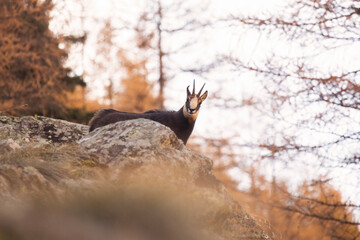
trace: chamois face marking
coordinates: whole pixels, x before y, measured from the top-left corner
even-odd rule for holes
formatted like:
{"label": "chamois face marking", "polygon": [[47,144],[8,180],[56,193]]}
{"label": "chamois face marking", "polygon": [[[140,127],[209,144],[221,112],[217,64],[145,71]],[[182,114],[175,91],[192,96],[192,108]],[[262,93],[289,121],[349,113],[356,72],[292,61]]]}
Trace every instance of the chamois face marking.
{"label": "chamois face marking", "polygon": [[195,94],[195,81],[194,79],[193,86],[193,91],[191,94],[189,90],[189,85],[187,88],[187,99],[185,104],[183,108],[183,113],[185,117],[186,118],[191,121],[195,121],[198,115],[201,104],[206,98],[208,93],[207,91],[202,95],[200,96],[201,93],[203,88],[204,88],[205,84],[203,85],[198,94]]}

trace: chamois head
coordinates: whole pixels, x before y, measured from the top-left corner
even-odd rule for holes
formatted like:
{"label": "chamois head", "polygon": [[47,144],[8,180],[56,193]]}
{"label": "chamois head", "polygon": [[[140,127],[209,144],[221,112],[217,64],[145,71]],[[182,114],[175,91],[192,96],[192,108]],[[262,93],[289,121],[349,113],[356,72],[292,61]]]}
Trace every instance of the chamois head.
{"label": "chamois head", "polygon": [[206,84],[203,85],[198,94],[195,94],[195,79],[193,82],[193,89],[192,93],[190,93],[189,88],[190,86],[187,87],[187,99],[185,104],[183,108],[183,112],[185,117],[190,120],[195,121],[199,112],[200,107],[202,102],[206,99],[208,92],[207,90],[202,96],[201,93],[202,91],[205,85]]}

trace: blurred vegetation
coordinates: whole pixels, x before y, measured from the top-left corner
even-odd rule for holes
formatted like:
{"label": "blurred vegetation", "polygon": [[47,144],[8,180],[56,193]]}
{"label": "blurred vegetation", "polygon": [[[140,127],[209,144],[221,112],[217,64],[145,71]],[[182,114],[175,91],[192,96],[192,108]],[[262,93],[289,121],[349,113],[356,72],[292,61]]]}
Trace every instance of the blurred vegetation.
{"label": "blurred vegetation", "polygon": [[[108,107],[130,112],[143,112],[151,109],[155,109],[159,106],[157,98],[153,95],[154,91],[153,85],[148,80],[149,72],[147,68],[148,61],[144,58],[138,57],[130,57],[123,49],[116,46],[114,38],[116,29],[112,26],[110,21],[107,20],[101,30],[96,45],[97,57],[93,62],[93,67],[97,70],[95,74],[96,78],[103,79],[105,91],[104,102],[105,103],[103,107]],[[117,83],[121,83],[121,87],[116,88]],[[121,75],[123,76],[119,78],[114,77],[114,75]],[[87,103],[87,109],[90,107],[91,103]]]}
{"label": "blurred vegetation", "polygon": [[[188,180],[188,172],[180,168],[164,162],[150,163],[148,167],[122,170],[99,163],[97,156],[85,152],[76,144],[67,144],[62,146],[30,147],[20,148],[0,156],[0,232],[0,239],[8,240],[23,239],[174,239],[215,239],[234,239],[234,236],[241,236],[249,234],[257,239],[262,237],[253,235],[252,231],[259,231],[258,225],[233,201],[223,192],[211,187],[200,187]],[[168,170],[163,172],[164,167]]]}
{"label": "blurred vegetation", "polygon": [[251,180],[251,185],[249,191],[240,191],[237,187],[237,183],[223,171],[227,168],[223,165],[219,165],[215,170],[214,174],[223,182],[232,195],[245,209],[248,213],[252,215],[265,231],[274,234],[276,239],[316,240],[321,239],[327,240],[334,239],[347,239],[360,240],[360,230],[357,223],[356,217],[352,212],[354,207],[359,207],[343,201],[341,193],[328,183],[320,180],[316,182],[306,181],[295,190],[290,190],[285,181],[277,181],[275,177],[272,181],[266,180],[266,177],[258,174],[254,165],[246,170]]}
{"label": "blurred vegetation", "polygon": [[67,202],[63,203],[49,202],[45,204],[38,202],[26,207],[17,207],[17,209],[12,209],[12,205],[6,209],[0,210],[0,238],[3,240],[24,240],[47,239],[61,240],[65,239],[69,240],[76,239],[104,239],[113,240],[117,239],[138,240],[166,240],[170,239],[179,240],[184,240],[217,239],[213,236],[207,235],[198,230],[198,223],[193,219],[189,219],[185,214],[189,214],[189,210],[185,208],[169,204],[173,197],[168,195],[157,195],[148,191],[140,193],[129,190],[120,187],[116,190],[111,192],[102,191],[96,194],[90,193],[85,196],[80,194],[69,198]]}
{"label": "blurred vegetation", "polygon": [[[266,120],[260,136],[252,140],[246,139],[239,143],[240,148],[254,153],[252,166],[244,168],[238,159],[238,169],[248,175],[248,170],[252,168],[250,176],[258,175],[259,169],[268,172],[267,181],[263,180],[262,188],[270,184],[267,197],[271,199],[269,203],[281,210],[288,221],[298,221],[299,230],[293,229],[291,224],[281,232],[289,239],[312,238],[306,235],[308,225],[312,228],[311,232],[319,239],[359,239],[360,211],[359,191],[360,154],[359,150],[360,136],[360,68],[356,62],[358,58],[356,53],[360,43],[360,1],[312,0],[287,1],[281,11],[252,15],[246,13],[227,16],[228,26],[240,26],[245,30],[255,31],[259,38],[265,37],[264,43],[281,43],[260,53],[264,58],[252,61],[244,54],[236,56],[231,53],[224,54],[223,60],[235,68],[259,76],[260,94],[253,94],[248,104]],[[302,178],[303,183],[295,191],[278,179],[283,171],[288,171]],[[266,214],[269,222],[280,230],[285,225],[277,224],[270,215]],[[261,194],[266,193],[259,187],[257,198],[262,199]],[[307,171],[313,171],[314,179],[309,180]],[[340,191],[348,192],[346,196],[341,196]],[[296,166],[301,166],[304,170],[298,170]],[[252,183],[259,181],[251,178]],[[282,198],[280,206],[278,197]],[[332,184],[337,185],[337,191]],[[271,174],[273,180],[269,180]],[[290,182],[292,177],[288,176]]]}
{"label": "blurred vegetation", "polygon": [[64,67],[67,56],[67,52],[59,47],[60,42],[49,29],[49,14],[53,7],[52,1],[23,0],[5,0],[0,2],[0,33],[1,37],[0,42],[0,50],[3,54],[0,55],[0,110],[9,114],[22,115],[32,115],[36,114],[60,118],[72,117],[67,112],[68,108],[64,104],[66,101],[65,93],[73,91],[76,86],[80,86],[85,87],[85,83],[81,76],[77,76],[73,74],[70,68]]}
{"label": "blurred vegetation", "polygon": [[[117,177],[112,174],[111,181],[106,180],[111,172],[106,166],[98,162],[97,156],[88,154],[80,150],[76,144],[69,144],[58,147],[50,146],[38,148],[30,147],[20,149],[0,156],[0,200],[3,207],[0,210],[0,239],[4,240],[27,239],[206,239],[196,235],[196,228],[190,224],[195,222],[187,218],[186,213],[190,214],[189,209],[185,209],[186,204],[180,205],[174,202],[175,199],[159,186],[146,187],[140,179],[131,182],[131,188],[126,182],[124,175]],[[10,195],[16,197],[17,201],[6,201]],[[6,191],[6,183],[10,184],[7,189],[11,192]]]}
{"label": "blurred vegetation", "polygon": [[[360,206],[345,200],[341,192],[332,186],[330,179],[325,176],[321,176],[317,179],[313,180],[303,180],[301,184],[295,188],[290,185],[286,181],[277,179],[276,174],[269,181],[268,176],[263,175],[260,161],[256,161],[250,164],[242,163],[238,163],[236,160],[237,155],[231,151],[233,148],[229,144],[229,140],[224,139],[220,141],[209,140],[205,146],[192,143],[191,147],[213,159],[214,163],[213,169],[213,173],[225,186],[235,200],[239,202],[244,209],[255,219],[268,234],[276,239],[305,240],[311,239],[316,240],[320,239],[325,240],[337,239],[360,240],[360,233],[358,217],[355,210]],[[229,173],[229,170],[239,169],[245,174],[240,181],[235,181]],[[245,179],[250,181],[247,189],[239,188],[239,184],[245,183]]]}
{"label": "blurred vegetation", "polygon": [[123,89],[116,98],[116,105],[121,107],[122,111],[135,112],[142,112],[146,111],[150,109],[156,109],[158,105],[157,98],[152,94],[153,90],[152,85],[147,81],[147,77],[148,73],[146,67],[146,59],[138,62],[133,62],[126,58],[126,56],[122,53],[121,57],[123,61],[123,65],[126,70],[126,77],[122,79],[122,83]]}

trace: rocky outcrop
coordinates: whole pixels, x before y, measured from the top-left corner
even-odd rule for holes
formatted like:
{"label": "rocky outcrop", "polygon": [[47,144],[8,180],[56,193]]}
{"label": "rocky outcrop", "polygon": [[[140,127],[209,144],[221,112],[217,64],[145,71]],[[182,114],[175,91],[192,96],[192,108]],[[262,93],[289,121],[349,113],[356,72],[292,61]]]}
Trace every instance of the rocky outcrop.
{"label": "rocky outcrop", "polygon": [[[181,169],[184,175],[188,175],[188,179],[192,180],[199,184],[211,183],[215,185],[219,182],[215,179],[211,173],[212,164],[211,160],[191,150],[184,145],[169,128],[159,123],[153,121],[142,119],[137,119],[108,125],[91,132],[79,141],[80,146],[87,152],[96,154],[100,157],[99,161],[112,167],[126,170],[130,169],[133,171],[138,168],[143,172],[145,168],[150,168],[146,171],[153,171],[161,165],[165,165],[169,169]],[[161,175],[165,175],[168,171],[164,171]]]}
{"label": "rocky outcrop", "polygon": [[[191,233],[191,237],[184,239],[271,239],[262,230],[253,218],[246,213],[230,196],[223,185],[211,174],[212,163],[210,159],[191,150],[182,143],[169,128],[153,121],[142,119],[114,123],[98,129],[88,134],[86,126],[43,117],[30,117],[16,118],[0,117],[0,148],[4,152],[0,157],[0,199],[18,199],[25,195],[36,195],[40,193],[62,199],[69,193],[98,192],[104,189],[110,190],[109,198],[107,194],[100,194],[103,199],[94,201],[98,204],[103,201],[105,205],[114,204],[113,199],[120,196],[115,209],[105,208],[100,211],[117,212],[120,208],[129,209],[129,206],[140,204],[139,208],[125,214],[132,217],[136,229],[144,225],[152,229],[152,221],[143,223],[144,217],[150,219],[160,211],[156,206],[172,206],[170,211],[178,212],[176,216],[185,214],[196,222],[192,225],[174,224],[181,228],[185,228]],[[120,215],[106,220],[111,222],[115,235],[107,239],[117,239],[116,234],[123,236],[126,232],[117,231],[126,225]],[[101,223],[91,222],[88,227],[95,231],[92,235],[98,235],[103,230]],[[29,218],[25,211],[21,211],[20,218],[13,221],[18,225]],[[0,236],[3,221],[8,212],[0,212]],[[30,228],[41,231],[43,220],[37,225],[33,222]],[[75,223],[79,220],[77,216],[62,216],[61,219],[70,219]],[[173,236],[168,235],[164,238],[158,237],[156,232],[157,239],[168,239],[183,235],[178,233]],[[52,214],[45,211],[41,218],[51,218]],[[158,199],[154,206],[149,203],[154,198]],[[153,239],[138,236],[129,239]],[[151,211],[151,216],[142,216],[146,211]],[[128,197],[132,200],[123,204],[121,202]],[[51,232],[52,239],[59,239],[52,236],[57,232]],[[161,223],[173,220],[162,219]],[[89,222],[80,222],[82,227]],[[166,228],[168,224],[158,223]],[[173,224],[168,225],[175,232]],[[140,216],[137,212],[142,208]],[[96,228],[102,229],[99,233]],[[93,219],[98,219],[97,214]]]}
{"label": "rocky outcrop", "polygon": [[[55,119],[38,116],[35,117],[29,116],[18,118],[13,118],[5,116],[0,116],[0,144],[7,146],[13,149],[18,145],[23,146],[31,144],[37,144],[39,145],[53,143],[58,143],[62,144],[76,141],[83,137],[88,131],[88,127],[81,124],[72,123],[62,120]],[[7,141],[11,138],[10,142]]]}

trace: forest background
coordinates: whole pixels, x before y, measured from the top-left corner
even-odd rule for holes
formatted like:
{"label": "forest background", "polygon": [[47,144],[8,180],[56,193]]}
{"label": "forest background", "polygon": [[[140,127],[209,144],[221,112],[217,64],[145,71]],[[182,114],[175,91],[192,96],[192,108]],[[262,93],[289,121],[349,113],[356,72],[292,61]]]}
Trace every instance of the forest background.
{"label": "forest background", "polygon": [[267,1],[191,1],[131,0],[111,1],[77,0],[61,1],[41,0],[1,0],[0,8],[0,112],[6,115],[43,115],[86,124],[96,110],[107,107],[128,111],[140,112],[155,108],[178,110],[185,100],[185,90],[195,77],[198,86],[205,82],[210,94],[201,111],[189,147],[213,159],[217,177],[223,181],[236,200],[272,234],[281,239],[359,239],[360,200],[360,79],[359,74],[360,50],[360,2],[327,0]]}

